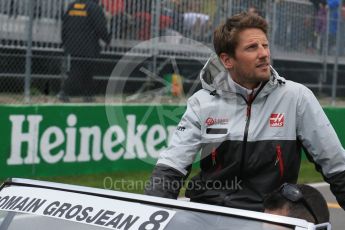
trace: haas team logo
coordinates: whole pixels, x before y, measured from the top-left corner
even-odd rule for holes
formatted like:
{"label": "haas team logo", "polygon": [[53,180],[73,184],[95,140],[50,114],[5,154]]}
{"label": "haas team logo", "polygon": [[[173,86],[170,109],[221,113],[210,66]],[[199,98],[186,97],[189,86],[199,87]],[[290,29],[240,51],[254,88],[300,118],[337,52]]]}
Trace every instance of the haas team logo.
{"label": "haas team logo", "polygon": [[282,113],[272,113],[269,120],[270,126],[271,127],[283,127],[284,125],[284,114]]}
{"label": "haas team logo", "polygon": [[216,118],[208,117],[205,122],[206,124],[206,126],[220,125],[218,124],[223,125],[228,124],[229,120],[228,118]]}

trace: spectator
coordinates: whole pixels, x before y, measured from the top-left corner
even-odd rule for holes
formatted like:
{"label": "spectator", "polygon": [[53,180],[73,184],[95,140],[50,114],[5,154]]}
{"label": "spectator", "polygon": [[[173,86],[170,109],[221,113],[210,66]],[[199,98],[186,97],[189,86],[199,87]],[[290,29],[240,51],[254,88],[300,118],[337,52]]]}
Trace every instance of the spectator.
{"label": "spectator", "polygon": [[330,18],[329,25],[329,53],[330,51],[332,55],[333,53],[334,55],[335,51],[337,27],[338,13],[339,1],[341,0],[327,0],[327,5],[329,9]]}
{"label": "spectator", "polygon": [[172,18],[172,22],[171,29],[178,32],[179,33],[183,33],[183,7],[181,1],[182,0],[169,0],[166,5],[163,9],[165,11],[165,15],[169,16]]}
{"label": "spectator", "polygon": [[208,43],[208,39],[212,36],[209,33],[211,25],[210,20],[210,16],[206,14],[201,12],[201,7],[200,2],[196,1],[191,1],[186,4],[187,9],[185,13],[183,15],[183,26],[184,30],[183,34],[187,37],[198,40],[199,41],[207,41]]}
{"label": "spectator", "polygon": [[[151,32],[152,10],[152,0],[148,0],[141,2],[140,6],[133,15],[133,16],[135,23],[136,28],[137,26],[137,39],[142,40],[147,40],[151,38],[152,37]],[[164,30],[172,25],[172,17],[165,15],[160,15],[159,20],[159,36],[162,35]]]}
{"label": "spectator", "polygon": [[183,15],[184,11],[182,1],[180,0],[171,0],[174,2],[173,13],[173,29],[174,29],[180,33],[183,33]]}
{"label": "spectator", "polygon": [[326,2],[324,1],[325,2],[320,2],[319,5],[316,16],[315,21],[315,28],[316,44],[316,48],[320,54],[323,53],[324,45],[326,39],[325,39],[327,35],[326,31],[327,27],[327,13]]}
{"label": "spectator", "polygon": [[340,33],[340,55],[344,56],[345,54],[345,2],[342,3],[341,12],[341,16]]}
{"label": "spectator", "polygon": [[68,6],[67,12],[63,15],[62,34],[62,41],[65,54],[71,58],[70,68],[68,72],[68,78],[66,79],[58,96],[61,100],[68,101],[68,96],[76,95],[83,95],[85,101],[91,101],[93,94],[93,80],[94,68],[96,64],[95,59],[99,56],[101,49],[99,42],[101,40],[108,44],[110,43],[110,36],[107,30],[106,23],[106,19],[102,8],[99,4],[98,0],[76,0]]}
{"label": "spectator", "polygon": [[125,1],[123,0],[102,0],[102,4],[110,18],[110,33],[116,38],[125,38],[126,33],[127,35],[127,30],[129,26],[130,17],[129,16],[125,11]]}
{"label": "spectator", "polygon": [[330,215],[326,200],[318,190],[308,185],[299,184],[301,185],[291,184],[285,183],[277,190],[267,196],[264,201],[265,212],[267,213],[280,215],[297,218],[304,219],[312,223],[317,224],[326,223],[330,221]]}
{"label": "spectator", "polygon": [[125,4],[124,0],[101,0],[101,2],[104,7],[106,11],[106,12],[111,14],[111,16],[115,16],[123,13],[125,9]]}
{"label": "spectator", "polygon": [[324,2],[325,4],[327,0],[310,0],[310,1],[313,5],[316,12],[319,8],[321,6],[319,4]]}

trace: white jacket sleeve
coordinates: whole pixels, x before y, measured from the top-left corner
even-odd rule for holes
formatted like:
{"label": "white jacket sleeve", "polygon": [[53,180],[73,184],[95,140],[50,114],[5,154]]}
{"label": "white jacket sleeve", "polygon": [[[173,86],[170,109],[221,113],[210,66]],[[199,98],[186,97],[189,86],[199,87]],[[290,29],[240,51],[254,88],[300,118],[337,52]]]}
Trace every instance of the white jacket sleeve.
{"label": "white jacket sleeve", "polygon": [[183,185],[185,180],[188,176],[193,162],[197,153],[199,152],[201,144],[201,128],[199,116],[198,117],[200,107],[198,101],[193,97],[188,100],[187,109],[173,135],[168,148],[162,152],[154,169],[151,175],[149,182],[145,188],[145,194],[155,196],[176,199],[178,196],[179,192]]}
{"label": "white jacket sleeve", "polygon": [[300,100],[298,105],[297,135],[303,146],[309,159],[315,163],[317,169],[322,171],[325,181],[329,183],[331,191],[332,191],[341,207],[345,210],[345,152],[337,136],[335,131],[320,105],[314,95],[309,89],[306,88],[301,91]]}
{"label": "white jacket sleeve", "polygon": [[200,106],[198,100],[192,96],[188,101],[187,105],[187,109],[177,127],[174,133],[167,149],[161,153],[159,160],[157,161],[157,165],[162,164],[173,168],[185,175],[189,172],[185,169],[192,164],[195,158],[201,147],[201,127],[200,118],[198,115],[200,110]]}
{"label": "white jacket sleeve", "polygon": [[302,88],[297,111],[297,132],[298,138],[302,143],[303,146],[315,163],[321,167],[323,175],[326,177],[330,177],[338,173],[345,171],[345,152],[334,129],[319,103],[311,91],[307,88]]}

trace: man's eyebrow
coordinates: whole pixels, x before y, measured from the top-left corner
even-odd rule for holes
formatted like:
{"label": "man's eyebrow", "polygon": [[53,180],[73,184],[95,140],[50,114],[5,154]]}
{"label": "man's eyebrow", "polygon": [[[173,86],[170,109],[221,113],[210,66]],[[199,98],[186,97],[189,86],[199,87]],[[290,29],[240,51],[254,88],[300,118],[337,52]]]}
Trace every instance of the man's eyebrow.
{"label": "man's eyebrow", "polygon": [[249,41],[251,42],[247,42],[246,41],[245,46],[256,45],[259,43],[256,41]]}
{"label": "man's eyebrow", "polygon": [[249,44],[254,43],[256,44],[261,43],[267,43],[270,41],[266,40],[260,40],[262,41],[257,40],[253,40],[251,41],[245,42],[245,44]]}
{"label": "man's eyebrow", "polygon": [[256,42],[251,42],[249,43],[248,43],[244,46],[249,46],[258,45],[258,43]]}

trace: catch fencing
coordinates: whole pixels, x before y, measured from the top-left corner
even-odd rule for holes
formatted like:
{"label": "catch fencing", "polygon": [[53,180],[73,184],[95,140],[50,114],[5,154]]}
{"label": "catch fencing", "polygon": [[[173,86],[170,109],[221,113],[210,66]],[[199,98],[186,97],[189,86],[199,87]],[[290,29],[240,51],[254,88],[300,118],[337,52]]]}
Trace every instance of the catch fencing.
{"label": "catch fencing", "polygon": [[[101,41],[101,54],[96,57],[66,56],[62,42],[63,17],[73,0],[0,0],[0,103],[49,103],[60,102],[61,97],[56,97],[71,74],[71,65],[78,61],[94,67],[92,85],[95,91],[90,95],[79,95],[72,97],[71,101],[82,102],[104,102],[109,82],[118,82],[123,87],[118,90],[118,94],[135,94],[137,99],[142,92],[167,86],[162,79],[170,73],[182,75],[184,84],[193,85],[198,79],[198,72],[212,51],[212,34],[215,28],[228,17],[237,13],[248,10],[252,7],[270,23],[270,46],[274,63],[281,61],[293,61],[309,64],[302,67],[278,65],[277,69],[289,74],[300,73],[306,76],[301,82],[318,91],[322,95],[336,97],[336,93],[344,90],[343,79],[344,72],[340,65],[345,65],[345,25],[343,17],[345,9],[340,6],[330,6],[323,11],[309,1],[297,0],[249,0],[245,1],[233,0],[100,0],[99,3],[103,10],[106,21],[106,27],[112,38],[108,45]],[[114,72],[118,63],[124,60],[131,65],[132,72]],[[83,86],[83,79],[78,78],[73,84]],[[74,41],[77,47],[84,42],[86,38]],[[191,94],[197,87],[185,86]],[[162,95],[163,90],[153,95]]]}

